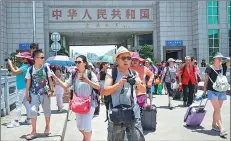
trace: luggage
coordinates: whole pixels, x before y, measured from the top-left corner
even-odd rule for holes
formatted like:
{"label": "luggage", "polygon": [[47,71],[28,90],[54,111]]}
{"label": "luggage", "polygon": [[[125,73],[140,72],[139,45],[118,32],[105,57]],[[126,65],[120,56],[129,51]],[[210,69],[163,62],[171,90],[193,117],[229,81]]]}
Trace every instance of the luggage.
{"label": "luggage", "polygon": [[186,126],[200,126],[200,125],[202,122],[207,111],[205,108],[206,105],[208,100],[206,100],[206,102],[204,106],[201,105],[203,100],[204,99],[202,99],[199,106],[192,105],[187,109],[184,119],[185,124],[186,122]]}
{"label": "luggage", "polygon": [[176,95],[173,96],[173,100],[181,100],[183,96],[183,91],[176,90],[174,93]]}
{"label": "luggage", "polygon": [[143,129],[146,130],[154,130],[155,132],[156,128],[156,123],[157,125],[156,118],[157,110],[155,105],[152,105],[150,109],[144,108],[143,107],[141,121]]}

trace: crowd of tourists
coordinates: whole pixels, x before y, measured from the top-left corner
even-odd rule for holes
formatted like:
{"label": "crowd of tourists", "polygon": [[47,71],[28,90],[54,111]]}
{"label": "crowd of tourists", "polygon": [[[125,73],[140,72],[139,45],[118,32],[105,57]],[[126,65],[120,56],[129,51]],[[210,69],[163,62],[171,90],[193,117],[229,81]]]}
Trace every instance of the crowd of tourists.
{"label": "crowd of tourists", "polygon": [[[21,117],[21,105],[25,104],[27,115],[26,124],[31,124],[32,128],[31,132],[25,139],[30,140],[37,138],[36,124],[37,116],[39,110],[39,106],[42,105],[46,123],[43,135],[45,137],[50,135],[50,121],[51,114],[50,97],[56,94],[57,102],[57,112],[63,112],[63,96],[67,94],[67,89],[71,88],[70,110],[76,113],[76,122],[78,130],[82,133],[84,141],[90,141],[92,134],[92,127],[91,123],[94,115],[98,115],[100,110],[100,100],[106,105],[106,120],[108,123],[108,141],[117,141],[124,140],[125,132],[128,140],[132,141],[136,140],[141,141],[145,141],[143,130],[146,128],[144,123],[147,116],[145,113],[146,109],[152,110],[155,104],[152,100],[154,94],[167,94],[168,98],[167,105],[171,111],[175,108],[173,99],[181,99],[183,96],[183,106],[190,107],[194,102],[199,82],[202,81],[200,69],[194,57],[187,56],[182,60],[170,58],[167,61],[154,64],[150,58],[141,58],[138,52],[130,52],[124,47],[119,47],[114,57],[116,64],[110,64],[107,62],[100,62],[97,66],[90,63],[84,55],[78,56],[75,60],[76,68],[69,73],[69,77],[65,80],[61,67],[52,67],[44,61],[44,54],[41,50],[37,49],[36,44],[31,44],[31,53],[25,52],[19,53],[16,57],[21,60],[22,65],[16,68],[9,58],[8,63],[12,73],[16,75],[17,93],[15,116],[14,120],[8,125],[9,128],[20,126],[19,122]],[[221,120],[221,110],[223,102],[226,98],[226,87],[215,88],[214,83],[220,86],[219,80],[224,78],[228,67],[230,67],[230,57],[224,57],[221,53],[217,53],[213,58],[211,66],[206,65],[205,60],[202,60],[201,67],[207,66],[205,73],[204,84],[204,94],[212,103],[214,110],[212,126],[213,130],[220,132],[220,136],[224,137],[228,134],[223,127]],[[150,120],[157,117],[149,117]],[[156,116],[156,112],[152,115]],[[155,130],[155,125],[152,126]],[[161,90],[166,89],[166,91]]]}

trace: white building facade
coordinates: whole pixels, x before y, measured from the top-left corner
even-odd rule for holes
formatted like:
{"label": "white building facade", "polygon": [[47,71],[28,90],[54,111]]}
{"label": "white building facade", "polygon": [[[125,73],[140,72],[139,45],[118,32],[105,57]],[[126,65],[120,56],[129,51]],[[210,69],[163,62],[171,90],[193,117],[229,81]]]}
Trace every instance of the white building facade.
{"label": "white building facade", "polygon": [[50,36],[51,32],[59,32],[61,35],[61,45],[67,49],[71,45],[102,45],[106,44],[123,45],[134,51],[139,46],[145,44],[153,45],[154,57],[157,61],[165,60],[170,57],[182,59],[187,55],[193,56],[200,61],[203,59],[209,60],[215,52],[220,52],[226,56],[230,56],[230,5],[230,1],[205,1],[187,0],[135,1],[99,1],[95,0],[89,1],[76,1],[72,0],[68,1],[51,0],[47,1],[34,0],[34,15],[33,12],[33,5],[32,1],[26,0],[21,1],[11,0],[2,0],[0,3],[0,55],[0,64],[5,65],[4,59],[11,53],[28,45],[33,42],[38,43],[40,49],[44,50],[46,58],[55,54],[50,48],[51,43]]}

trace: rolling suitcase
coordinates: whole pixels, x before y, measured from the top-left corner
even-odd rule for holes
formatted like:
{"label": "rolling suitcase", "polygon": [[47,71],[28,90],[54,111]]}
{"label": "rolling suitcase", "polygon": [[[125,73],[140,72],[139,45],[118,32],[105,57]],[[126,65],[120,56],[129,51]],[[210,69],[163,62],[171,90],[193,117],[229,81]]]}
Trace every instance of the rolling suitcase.
{"label": "rolling suitcase", "polygon": [[143,108],[142,113],[141,121],[143,129],[146,130],[154,130],[155,132],[156,128],[156,123],[157,125],[156,118],[157,110],[155,105],[152,105],[150,109],[146,108]]}
{"label": "rolling suitcase", "polygon": [[194,106],[192,105],[187,109],[184,119],[185,124],[186,122],[186,126],[199,126],[202,122],[207,111],[205,108],[206,105],[208,100],[206,100],[206,102],[204,106],[201,105],[203,100],[204,99],[202,99],[199,106]]}

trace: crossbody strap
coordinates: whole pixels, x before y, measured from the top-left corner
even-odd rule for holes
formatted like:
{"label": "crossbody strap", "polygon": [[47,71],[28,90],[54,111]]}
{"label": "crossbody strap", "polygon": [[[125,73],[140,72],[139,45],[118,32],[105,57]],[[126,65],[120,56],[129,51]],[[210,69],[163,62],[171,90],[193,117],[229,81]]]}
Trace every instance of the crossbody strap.
{"label": "crossbody strap", "polygon": [[[215,69],[214,69],[212,65],[210,65],[210,69],[211,67],[213,71],[218,75],[219,75]],[[210,76],[209,77],[210,80],[213,84],[214,82],[212,80]],[[221,71],[221,73],[222,73],[222,72]]]}

